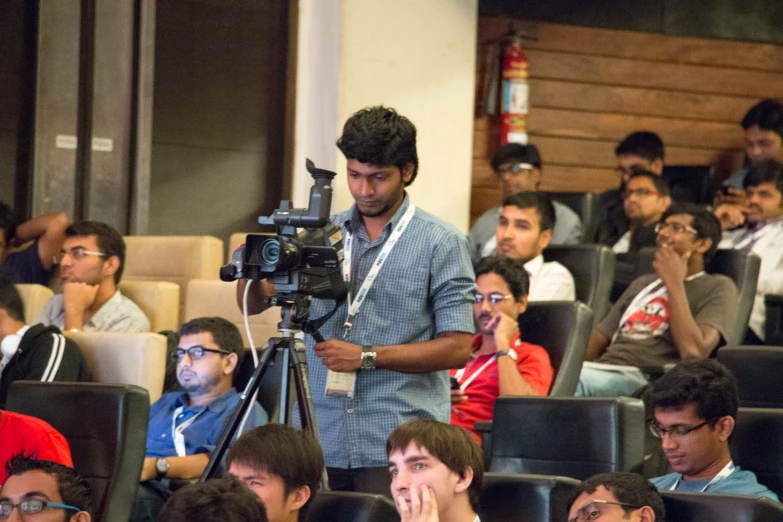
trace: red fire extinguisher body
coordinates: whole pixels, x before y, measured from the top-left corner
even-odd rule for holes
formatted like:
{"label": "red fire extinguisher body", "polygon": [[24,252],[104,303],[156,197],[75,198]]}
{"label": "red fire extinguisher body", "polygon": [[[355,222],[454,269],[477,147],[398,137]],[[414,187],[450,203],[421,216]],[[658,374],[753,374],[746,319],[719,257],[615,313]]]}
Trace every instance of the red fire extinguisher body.
{"label": "red fire extinguisher body", "polygon": [[502,65],[501,118],[501,144],[513,143],[511,142],[527,144],[527,125],[529,90],[528,86],[529,62],[521,47],[521,41],[517,38],[512,38],[505,48]]}

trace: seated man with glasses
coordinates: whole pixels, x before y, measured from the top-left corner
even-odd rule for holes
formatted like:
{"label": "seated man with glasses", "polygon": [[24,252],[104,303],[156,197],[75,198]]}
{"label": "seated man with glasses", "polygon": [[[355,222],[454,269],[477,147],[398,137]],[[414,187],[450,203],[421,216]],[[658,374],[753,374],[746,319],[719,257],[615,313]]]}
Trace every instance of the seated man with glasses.
{"label": "seated man with glasses", "polygon": [[705,273],[705,265],[713,256],[721,236],[720,224],[713,214],[695,205],[684,204],[668,209],[658,229],[657,249],[653,263],[655,274],[639,277],[631,283],[590,337],[576,394],[580,396],[631,396],[648,382],[639,367],[658,367],[688,359],[705,359],[720,345],[724,343],[736,320],[738,295],[734,282],[726,276]]}
{"label": "seated man with glasses", "polygon": [[[244,354],[243,341],[236,326],[223,318],[205,317],[191,320],[181,326],[179,346],[173,356],[177,358],[177,378],[184,391],[165,394],[151,406],[147,438],[146,458],[143,466],[140,485],[131,521],[155,521],[163,504],[170,494],[169,479],[197,479],[205,469],[223,426],[238,404],[241,395],[232,387],[233,374]],[[267,423],[268,418],[266,413],[256,401],[252,406],[244,424],[245,431]]]}
{"label": "seated man with glasses", "polygon": [[568,522],[586,522],[596,520],[603,522],[619,522],[623,521],[640,522],[665,521],[665,507],[661,496],[652,484],[641,475],[627,472],[596,474],[582,482],[569,505]]}
{"label": "seated man with glasses", "polygon": [[646,170],[636,170],[629,178],[622,193],[624,213],[629,223],[629,228],[611,247],[616,254],[636,253],[640,248],[656,246],[656,240],[657,232],[655,228],[671,204],[670,190],[667,182],[660,176]]}
{"label": "seated man with glasses", "polygon": [[137,305],[119,292],[118,287],[124,267],[125,255],[125,243],[120,233],[108,225],[100,222],[85,221],[69,226],[66,230],[66,239],[56,260],[59,265],[63,293],[50,299],[36,317],[32,324],[54,325],[64,331],[150,332],[149,320]]}
{"label": "seated man with glasses", "polygon": [[676,366],[651,385],[644,394],[646,409],[651,418],[649,428],[653,435],[661,439],[662,448],[674,473],[650,480],[660,490],[736,494],[766,497],[778,501],[777,495],[758,482],[754,472],[741,469],[733,464],[728,441],[734,428],[739,402],[736,380],[728,369],[716,361],[710,359],[701,361],[686,361]]}
{"label": "seated man with glasses", "polygon": [[70,467],[55,462],[37,459],[19,454],[6,464],[8,476],[0,489],[0,520],[33,520],[43,522],[91,522],[90,511],[92,496],[89,484]]}
{"label": "seated man with glasses", "polygon": [[528,396],[546,396],[552,383],[554,372],[547,352],[540,346],[523,342],[520,337],[517,317],[527,309],[528,277],[523,264],[508,258],[489,257],[483,259],[476,268],[478,290],[473,308],[474,317],[480,331],[473,339],[471,356],[465,368],[451,372],[453,386],[451,392],[452,411],[450,423],[460,426],[472,433],[481,442],[474,428],[475,421],[491,421],[495,401],[499,395]]}

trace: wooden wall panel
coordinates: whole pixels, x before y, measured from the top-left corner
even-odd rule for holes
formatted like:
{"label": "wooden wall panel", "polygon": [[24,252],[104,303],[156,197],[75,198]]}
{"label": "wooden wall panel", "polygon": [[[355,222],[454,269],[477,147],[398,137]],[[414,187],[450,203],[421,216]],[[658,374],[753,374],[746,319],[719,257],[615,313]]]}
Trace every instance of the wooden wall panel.
{"label": "wooden wall panel", "polygon": [[[478,66],[482,68],[489,46],[514,29],[522,29],[534,39],[525,42],[524,49],[530,62],[530,109],[528,126],[529,140],[538,146],[544,163],[541,190],[600,192],[616,186],[614,147],[623,137],[636,130],[649,130],[659,133],[666,146],[666,164],[707,164],[715,166],[718,175],[724,175],[741,165],[743,157],[743,134],[739,122],[749,107],[764,97],[783,98],[783,46],[721,41],[481,17],[478,31]],[[499,145],[499,118],[479,116],[474,120],[472,221],[499,201],[500,193],[488,160]]]}

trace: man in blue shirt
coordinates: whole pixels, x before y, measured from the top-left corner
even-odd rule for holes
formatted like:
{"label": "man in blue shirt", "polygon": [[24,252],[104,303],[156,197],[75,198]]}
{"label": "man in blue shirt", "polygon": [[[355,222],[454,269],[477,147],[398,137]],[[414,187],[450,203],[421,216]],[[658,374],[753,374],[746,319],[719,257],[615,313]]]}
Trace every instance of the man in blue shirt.
{"label": "man in blue shirt", "polygon": [[[407,421],[422,417],[448,422],[450,415],[449,369],[463,368],[469,357],[473,330],[472,304],[475,298],[475,282],[466,237],[454,227],[416,207],[404,191],[417,175],[416,129],[409,120],[388,107],[372,107],[358,111],[346,123],[337,145],[347,159],[348,187],[356,203],[350,209],[332,216],[332,222],[341,228],[346,260],[342,265],[344,279],[348,281],[350,306],[344,303],[319,330],[326,342],[316,343],[312,336],[306,336],[307,360],[316,419],[332,489],[390,494],[385,441],[394,428]],[[266,305],[264,295],[275,291],[265,283],[264,292],[250,292],[249,310],[258,314]],[[315,320],[333,309],[335,302],[313,298],[310,314]],[[359,294],[367,296],[363,301],[354,299]],[[346,335],[345,322],[352,323]]]}
{"label": "man in blue shirt", "polygon": [[734,428],[739,402],[736,380],[727,368],[712,359],[697,361],[688,361],[681,363],[652,384],[645,393],[644,398],[648,412],[654,413],[654,418],[649,425],[651,433],[662,440],[662,448],[674,473],[650,480],[660,490],[672,490],[690,492],[704,492],[761,496],[777,501],[777,495],[758,482],[754,472],[741,469],[733,464],[729,448],[728,440]]}
{"label": "man in blue shirt", "polygon": [[[177,378],[184,391],[165,394],[151,406],[148,429],[146,458],[142,469],[140,485],[131,521],[154,521],[169,493],[169,479],[197,479],[205,469],[223,426],[238,404],[240,396],[232,386],[232,376],[244,352],[242,338],[236,326],[223,318],[207,317],[194,319],[181,326],[179,347],[175,353],[177,360]],[[243,428],[248,430],[266,423],[268,415],[255,402]]]}

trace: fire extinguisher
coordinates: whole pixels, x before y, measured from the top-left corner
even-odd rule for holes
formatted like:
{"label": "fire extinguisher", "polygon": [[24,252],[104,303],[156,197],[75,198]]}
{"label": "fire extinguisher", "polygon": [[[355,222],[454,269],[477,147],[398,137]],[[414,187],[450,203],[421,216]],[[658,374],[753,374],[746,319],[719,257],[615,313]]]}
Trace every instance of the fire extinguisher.
{"label": "fire extinguisher", "polygon": [[527,145],[527,126],[529,91],[528,79],[529,73],[529,62],[522,49],[522,35],[516,34],[509,37],[503,53],[501,82],[502,80],[501,103],[501,145],[513,142]]}

